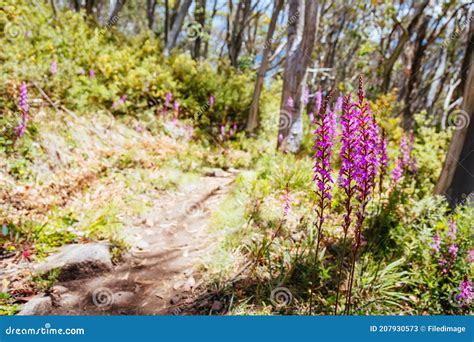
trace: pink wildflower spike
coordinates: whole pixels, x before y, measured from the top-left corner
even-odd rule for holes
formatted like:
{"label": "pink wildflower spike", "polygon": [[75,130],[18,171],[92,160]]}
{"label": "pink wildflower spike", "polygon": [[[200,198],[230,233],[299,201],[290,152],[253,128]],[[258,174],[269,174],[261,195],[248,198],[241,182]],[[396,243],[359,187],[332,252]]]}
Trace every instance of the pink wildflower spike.
{"label": "pink wildflower spike", "polygon": [[468,252],[468,257],[467,259],[469,263],[474,263],[474,249],[470,249]]}
{"label": "pink wildflower spike", "polygon": [[210,95],[209,100],[209,105],[211,108],[214,104],[214,99],[213,95]]}
{"label": "pink wildflower spike", "polygon": [[402,165],[403,167],[407,167],[409,165],[410,159],[410,151],[407,142],[406,136],[407,135],[403,134],[400,141],[400,150],[402,157]]}
{"label": "pink wildflower spike", "polygon": [[27,86],[25,82],[22,82],[20,86],[20,94],[19,107],[22,112],[27,112],[29,111],[28,96],[28,91]]}
{"label": "pink wildflower spike", "polygon": [[28,97],[28,93],[27,86],[25,82],[22,82],[20,86],[20,93],[19,108],[21,112],[21,120],[17,127],[15,128],[15,132],[18,138],[22,138],[26,130],[28,120],[28,116],[27,114],[29,110]]}
{"label": "pink wildflower spike", "polygon": [[310,121],[314,123],[314,118],[315,120],[314,115],[312,112],[309,114],[309,117]]}
{"label": "pink wildflower spike", "polygon": [[399,157],[399,159],[397,159],[396,166],[393,171],[392,174],[392,179],[395,184],[398,184],[402,175],[402,161]]}
{"label": "pink wildflower spike", "polygon": [[436,232],[433,236],[433,242],[431,248],[435,253],[438,253],[440,250],[441,243],[441,239],[439,235]]}
{"label": "pink wildflower spike", "polygon": [[56,60],[54,60],[51,64],[50,69],[51,75],[55,76],[54,75],[58,72],[57,71],[58,64]]}
{"label": "pink wildflower spike", "polygon": [[448,249],[448,252],[451,254],[452,258],[455,258],[457,255],[459,249],[457,245],[453,243],[453,244],[450,245]]}
{"label": "pink wildflower spike", "polygon": [[330,207],[332,198],[331,192],[334,181],[331,174],[332,170],[331,161],[336,130],[336,122],[334,113],[327,111],[329,101],[333,93],[331,90],[326,98],[317,118],[314,122],[317,126],[314,132],[314,149],[315,153],[313,157],[315,163],[313,168],[314,172],[313,180],[316,184],[318,198],[318,202],[316,208],[317,218],[316,227],[317,235],[315,256],[318,257],[319,253],[319,247],[323,234],[323,224],[326,219],[325,210]]}
{"label": "pink wildflower spike", "polygon": [[456,241],[457,231],[457,226],[455,220],[451,217],[448,222],[448,231],[447,235],[449,239],[453,242]]}
{"label": "pink wildflower spike", "polygon": [[168,108],[170,107],[170,103],[172,98],[172,94],[170,92],[166,92],[165,97],[165,107]]}
{"label": "pink wildflower spike", "polygon": [[460,284],[459,289],[460,293],[457,297],[457,299],[461,301],[467,305],[471,304],[473,297],[472,283],[470,281],[466,275]]}
{"label": "pink wildflower spike", "polygon": [[278,136],[278,141],[281,143],[283,140],[283,136],[281,132]]}
{"label": "pink wildflower spike", "polygon": [[174,103],[174,110],[177,116],[178,113],[179,115],[179,108],[180,106],[178,100],[175,100]]}
{"label": "pink wildflower spike", "polygon": [[58,63],[55,59],[51,64],[51,66],[49,70],[53,76],[55,75],[58,70]]}
{"label": "pink wildflower spike", "polygon": [[333,180],[331,175],[332,169],[331,164],[332,150],[336,129],[336,124],[334,112],[327,112],[326,109],[332,92],[327,97],[318,117],[315,122],[317,126],[316,130],[314,131],[315,139],[314,147],[315,153],[313,157],[315,161],[314,168],[314,176],[313,181],[317,182],[317,187],[320,195],[330,202],[331,196],[330,191],[332,187]]}
{"label": "pink wildflower spike", "polygon": [[93,80],[95,77],[95,73],[94,69],[91,68],[89,71],[89,76],[90,80]]}
{"label": "pink wildflower spike", "polygon": [[290,193],[289,186],[287,183],[285,190],[281,196],[284,203],[284,216],[287,217],[292,206],[292,201],[293,199]]}

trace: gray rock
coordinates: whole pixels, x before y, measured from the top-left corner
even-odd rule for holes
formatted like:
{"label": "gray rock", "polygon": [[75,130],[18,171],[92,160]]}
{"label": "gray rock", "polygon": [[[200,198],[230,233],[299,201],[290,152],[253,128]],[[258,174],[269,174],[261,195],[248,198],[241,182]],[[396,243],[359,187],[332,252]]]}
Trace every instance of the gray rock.
{"label": "gray rock", "polygon": [[205,176],[212,177],[227,177],[228,175],[228,173],[221,169],[215,168],[213,169],[207,169],[205,172]]}
{"label": "gray rock", "polygon": [[64,281],[88,277],[99,272],[110,270],[112,267],[111,257],[108,245],[97,243],[92,243],[90,244],[80,244],[68,245],[63,248],[61,252],[50,256],[42,263],[35,267],[35,274],[46,274],[55,269],[60,269],[59,281]]}
{"label": "gray rock", "polygon": [[35,296],[23,306],[22,310],[17,314],[20,315],[44,315],[48,313],[52,306],[52,301],[50,297],[48,296],[44,297],[40,296]]}
{"label": "gray rock", "polygon": [[74,307],[78,305],[79,303],[83,301],[83,299],[80,295],[76,294],[64,293],[66,294],[61,295],[59,302],[59,305],[62,307]]}

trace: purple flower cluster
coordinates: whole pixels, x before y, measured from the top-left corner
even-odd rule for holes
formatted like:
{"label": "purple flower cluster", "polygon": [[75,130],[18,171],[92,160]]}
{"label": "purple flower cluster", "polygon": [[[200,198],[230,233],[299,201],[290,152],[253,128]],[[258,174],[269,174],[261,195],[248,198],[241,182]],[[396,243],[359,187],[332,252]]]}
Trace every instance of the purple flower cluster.
{"label": "purple flower cluster", "polygon": [[[238,127],[237,123],[235,122],[233,123],[225,123],[220,125],[219,128],[219,138],[222,142],[237,133]],[[227,128],[228,126],[228,130]]]}
{"label": "purple flower cluster", "polygon": [[339,172],[338,184],[343,188],[348,196],[354,187],[353,183],[355,170],[355,162],[358,157],[358,152],[359,138],[357,134],[359,122],[357,118],[357,113],[356,109],[352,107],[350,95],[349,95],[344,99],[343,112],[341,118],[341,153],[340,151],[341,166]]}
{"label": "purple flower cluster", "polygon": [[435,233],[432,238],[433,242],[431,248],[435,253],[438,253],[440,251],[441,245],[441,240],[440,236],[436,233]]}
{"label": "purple flower cluster", "polygon": [[167,110],[170,106],[170,104],[172,97],[172,96],[171,92],[166,92],[165,97],[165,107]]}
{"label": "purple flower cluster", "polygon": [[[363,244],[362,229],[366,216],[366,207],[371,198],[379,172],[379,168],[386,169],[388,162],[386,148],[387,142],[385,136],[379,137],[379,126],[371,112],[369,104],[365,99],[362,78],[359,79],[358,97],[357,101],[352,100],[350,95],[338,99],[331,112],[328,105],[330,94],[321,106],[321,93],[317,91],[315,102],[315,122],[317,126],[315,132],[315,154],[314,179],[317,183],[319,198],[318,206],[316,210],[318,214],[318,244],[321,233],[321,223],[324,219],[323,210],[330,205],[333,180],[331,176],[332,169],[331,164],[332,150],[336,134],[336,111],[342,110],[340,122],[341,126],[340,140],[341,150],[339,155],[341,162],[337,184],[343,189],[345,196],[343,203],[345,208],[342,225],[344,233],[343,244],[345,244],[352,223],[356,200],[359,204],[355,213],[356,223],[355,225],[351,264],[351,271],[346,298],[346,311],[350,306],[351,296],[357,250]],[[339,297],[339,291],[336,297],[336,314]],[[344,255],[341,255],[340,267],[343,264]],[[342,272],[341,268],[339,269],[339,278]]]}
{"label": "purple flower cluster", "polygon": [[178,100],[175,100],[174,103],[174,107],[175,115],[178,116],[179,112],[180,105]]}
{"label": "purple flower cluster", "polygon": [[414,140],[414,136],[411,131],[409,139],[409,144],[406,134],[403,134],[400,141],[400,155],[397,161],[396,166],[392,173],[392,179],[395,185],[399,183],[400,179],[404,172],[412,172],[412,173],[416,172],[416,160],[413,154]]}
{"label": "purple flower cluster", "polygon": [[316,130],[314,132],[315,137],[314,144],[315,153],[313,157],[315,161],[314,168],[314,176],[313,181],[317,183],[318,192],[321,197],[322,203],[324,206],[325,199],[330,202],[331,200],[331,192],[333,181],[331,174],[332,170],[331,162],[332,154],[332,149],[336,132],[336,118],[334,112],[327,112],[327,104],[330,97],[328,96],[315,122],[317,126]]}
{"label": "purple flower cluster", "polygon": [[469,263],[474,263],[474,249],[470,249],[468,252],[468,259],[467,259]]}
{"label": "purple flower cluster", "polygon": [[438,264],[443,275],[447,275],[449,273],[457,259],[459,250],[459,246],[456,244],[457,236],[457,226],[455,221],[452,217],[448,222],[448,231],[446,236],[446,240],[447,252],[442,252],[441,244],[442,242],[440,237],[438,233],[434,234],[433,238],[432,251],[436,254],[440,253]]}
{"label": "purple flower cluster", "polygon": [[293,199],[290,193],[289,186],[287,183],[285,190],[282,195],[281,197],[284,203],[284,216],[287,217],[292,206],[292,203]]}
{"label": "purple flower cluster", "polygon": [[21,114],[21,120],[17,127],[15,129],[15,134],[16,134],[18,138],[22,138],[26,130],[28,120],[28,116],[27,114],[29,110],[28,95],[28,91],[27,86],[25,82],[22,82],[20,86],[20,94],[19,107]]}
{"label": "purple flower cluster", "polygon": [[125,104],[125,102],[127,99],[127,94],[126,96],[125,94],[121,96],[118,101],[114,101],[112,105],[112,108],[116,108]]}
{"label": "purple flower cluster", "polygon": [[381,157],[379,149],[379,134],[378,125],[370,111],[368,103],[360,103],[357,115],[359,121],[358,126],[360,139],[358,141],[355,172],[355,180],[357,184],[358,196],[359,201],[364,205],[366,204],[368,199],[375,184],[375,179],[378,172],[378,164]]}
{"label": "purple flower cluster", "polygon": [[54,75],[58,72],[57,71],[58,64],[56,60],[54,60],[51,64],[50,69],[51,75],[55,76]]}
{"label": "purple flower cluster", "polygon": [[469,304],[473,301],[472,300],[474,297],[473,295],[472,284],[466,275],[460,284],[459,289],[460,292],[456,299],[459,300],[465,303],[465,304]]}
{"label": "purple flower cluster", "polygon": [[396,162],[396,165],[392,173],[392,179],[395,184],[399,183],[400,180],[403,172],[402,165],[402,161],[399,157]]}

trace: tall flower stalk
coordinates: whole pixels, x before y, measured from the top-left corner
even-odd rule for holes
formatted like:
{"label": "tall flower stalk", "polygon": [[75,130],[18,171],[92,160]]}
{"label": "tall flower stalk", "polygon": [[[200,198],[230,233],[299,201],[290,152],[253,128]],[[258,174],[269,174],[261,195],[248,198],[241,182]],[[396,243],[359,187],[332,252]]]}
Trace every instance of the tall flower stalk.
{"label": "tall flower stalk", "polygon": [[[355,268],[358,252],[364,241],[362,234],[363,225],[367,215],[367,206],[373,195],[376,185],[376,177],[380,172],[379,185],[379,191],[381,191],[383,175],[386,171],[388,160],[386,149],[386,139],[384,133],[380,138],[378,124],[371,112],[369,104],[365,99],[363,88],[363,80],[359,76],[358,99],[352,102],[350,95],[345,97],[342,104],[341,127],[341,151],[340,155],[341,163],[339,174],[338,183],[345,195],[343,203],[345,209],[342,222],[343,234],[342,247],[339,261],[338,280],[334,313],[337,314],[340,300],[340,286],[342,277],[344,261],[346,257],[346,245],[351,227],[354,225],[353,238],[351,246],[349,274],[347,281],[347,289],[345,295],[345,302],[344,311],[347,315],[350,311],[354,281]],[[335,110],[339,110],[340,104],[336,104]]]}
{"label": "tall flower stalk", "polygon": [[25,82],[22,82],[20,87],[20,91],[19,108],[21,113],[21,117],[20,121],[18,125],[15,129],[15,132],[18,138],[22,138],[26,130],[28,119],[29,104],[28,101],[28,91],[27,86]]}
{"label": "tall flower stalk", "polygon": [[316,241],[315,262],[318,258],[320,242],[322,238],[322,229],[325,218],[325,210],[331,206],[331,190],[334,182],[331,175],[332,169],[331,163],[332,151],[336,129],[336,120],[334,112],[327,111],[329,101],[332,95],[330,91],[324,102],[315,122],[317,127],[314,133],[315,137],[314,144],[315,153],[313,158],[315,159],[313,181],[316,183],[317,189],[316,193],[318,197],[318,202],[316,208],[317,221],[316,226],[317,237]]}
{"label": "tall flower stalk", "polygon": [[379,139],[378,134],[378,125],[370,111],[369,104],[365,102],[362,78],[359,78],[359,87],[357,108],[358,120],[358,133],[359,137],[357,151],[355,179],[356,183],[357,197],[359,204],[356,216],[354,239],[352,246],[352,256],[349,281],[349,285],[347,291],[345,311],[348,315],[350,309],[357,253],[362,241],[362,229],[367,213],[367,205],[371,197],[373,191],[378,170],[379,157],[377,152]]}
{"label": "tall flower stalk", "polygon": [[345,211],[343,217],[343,221],[342,225],[343,231],[342,251],[340,256],[339,265],[335,307],[334,313],[337,314],[340,294],[340,285],[342,274],[343,263],[345,256],[345,247],[349,231],[352,221],[353,201],[356,193],[355,174],[355,165],[357,157],[359,139],[357,135],[358,127],[357,113],[355,108],[351,104],[351,98],[348,94],[344,99],[342,108],[341,123],[341,154],[340,152],[341,165],[339,173],[338,183],[344,192],[345,198],[343,203]]}

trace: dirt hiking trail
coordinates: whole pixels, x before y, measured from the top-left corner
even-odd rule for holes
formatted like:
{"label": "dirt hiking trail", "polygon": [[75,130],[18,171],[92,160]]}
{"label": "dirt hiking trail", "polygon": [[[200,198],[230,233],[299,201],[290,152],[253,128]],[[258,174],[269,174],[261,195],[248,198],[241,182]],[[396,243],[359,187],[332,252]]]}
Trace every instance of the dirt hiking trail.
{"label": "dirt hiking trail", "polygon": [[139,315],[186,314],[179,309],[182,304],[192,302],[193,292],[202,282],[197,268],[201,263],[202,257],[208,254],[219,239],[218,233],[210,233],[209,225],[211,213],[221,204],[235,177],[235,173],[221,171],[212,177],[204,176],[189,184],[182,185],[177,191],[167,191],[154,200],[152,208],[139,217],[126,217],[128,223],[124,231],[125,238],[132,248],[126,253],[122,262],[117,265],[109,272],[100,274],[92,278],[80,279],[58,283],[51,295],[53,304],[52,308],[48,314],[55,315],[113,315],[130,314]]}

